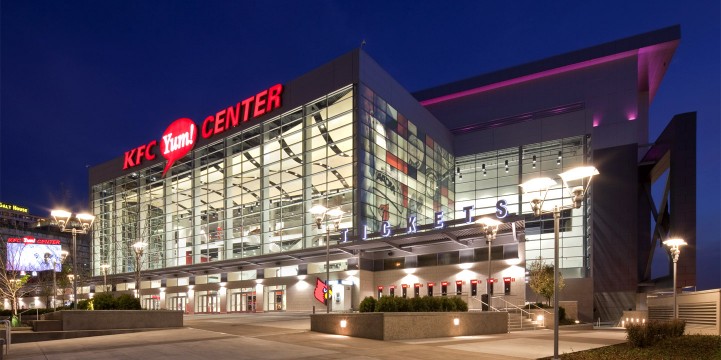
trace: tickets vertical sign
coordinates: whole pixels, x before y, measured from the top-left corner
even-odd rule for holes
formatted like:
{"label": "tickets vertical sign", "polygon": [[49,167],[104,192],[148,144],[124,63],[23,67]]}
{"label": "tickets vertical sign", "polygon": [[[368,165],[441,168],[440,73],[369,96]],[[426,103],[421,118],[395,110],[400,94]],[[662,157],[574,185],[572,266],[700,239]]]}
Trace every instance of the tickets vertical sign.
{"label": "tickets vertical sign", "polygon": [[186,155],[194,146],[197,136],[196,124],[191,119],[185,118],[179,118],[169,125],[162,136],[161,143],[161,154],[167,161],[162,176],[164,177],[167,171],[172,167],[173,163]]}

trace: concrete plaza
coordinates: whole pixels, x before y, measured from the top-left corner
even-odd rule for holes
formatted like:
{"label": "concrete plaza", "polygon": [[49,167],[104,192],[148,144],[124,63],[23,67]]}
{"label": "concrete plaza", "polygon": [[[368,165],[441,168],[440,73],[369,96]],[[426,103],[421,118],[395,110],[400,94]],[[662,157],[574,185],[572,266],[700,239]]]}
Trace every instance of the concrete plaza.
{"label": "concrete plaza", "polygon": [[[549,330],[526,331],[495,335],[442,338],[400,341],[381,341],[309,332],[310,321],[308,313],[266,313],[260,314],[195,315],[185,317],[185,328],[31,343],[14,344],[10,346],[9,359],[185,359],[347,359],[434,359],[463,358],[508,360],[517,359],[534,359],[553,355],[553,332]],[[625,332],[616,330],[563,330],[560,334],[560,354],[625,342]]]}

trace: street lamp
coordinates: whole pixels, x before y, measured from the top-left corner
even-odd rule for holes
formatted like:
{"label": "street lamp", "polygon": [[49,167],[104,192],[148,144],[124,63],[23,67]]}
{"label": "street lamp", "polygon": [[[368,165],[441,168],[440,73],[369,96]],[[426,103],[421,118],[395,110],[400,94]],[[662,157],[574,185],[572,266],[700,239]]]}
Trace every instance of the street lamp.
{"label": "street lamp", "polygon": [[501,222],[495,219],[483,217],[475,222],[480,224],[483,231],[484,231],[488,247],[488,272],[489,276],[487,286],[488,304],[490,307],[493,282],[492,274],[491,253],[491,249],[492,243],[496,238],[498,227],[501,223]]}
{"label": "street lamp", "polygon": [[319,204],[311,207],[310,212],[316,216],[316,224],[318,229],[321,229],[323,220],[326,219],[326,237],[325,241],[326,245],[326,288],[328,292],[326,308],[328,314],[332,305],[332,298],[329,298],[331,294],[329,280],[329,253],[330,229],[328,226],[328,220],[336,216],[338,220],[334,222],[336,232],[338,229],[341,218],[344,213],[340,208],[329,209]]}
{"label": "street lamp", "polygon": [[64,262],[68,254],[68,251],[64,250],[61,251],[61,256],[59,260],[55,257],[52,258],[53,266],[53,305],[54,311],[56,311],[56,299],[57,293],[56,274],[56,270],[57,264],[61,264],[61,271],[62,269],[62,265]]}
{"label": "street lamp", "polygon": [[103,289],[104,292],[108,292],[107,283],[107,271],[110,267],[110,265],[106,264],[102,264],[100,267],[103,273],[104,286]]}
{"label": "street lamp", "polygon": [[[72,233],[73,261],[73,274],[77,275],[77,257],[76,234],[87,234],[93,223],[95,217],[93,215],[81,213],[82,214],[73,214],[64,210],[52,210],[51,215],[59,227],[61,232],[68,232]],[[76,283],[78,276],[73,276],[74,309],[77,310],[77,285]]]}
{"label": "street lamp", "polygon": [[680,247],[688,244],[685,240],[678,238],[663,240],[663,244],[669,247],[669,250],[672,257],[673,265],[673,295],[674,319],[678,319],[677,296],[677,264],[680,254]]}
{"label": "street lamp", "polygon": [[559,359],[558,353],[559,329],[559,308],[558,304],[559,292],[559,238],[560,214],[562,210],[572,209],[576,209],[580,208],[593,176],[600,174],[594,166],[584,166],[574,168],[559,175],[562,180],[572,199],[572,204],[564,206],[554,205],[552,211],[543,210],[543,205],[550,188],[556,185],[556,181],[546,177],[535,178],[520,185],[523,188],[524,196],[530,196],[530,205],[535,216],[539,217],[543,214],[553,214],[554,224],[554,335],[554,360]]}
{"label": "street lamp", "polygon": [[144,241],[138,241],[132,245],[135,255],[135,277],[136,285],[135,283],[136,293],[136,297],[140,298],[140,283],[141,261],[144,250],[147,245]]}

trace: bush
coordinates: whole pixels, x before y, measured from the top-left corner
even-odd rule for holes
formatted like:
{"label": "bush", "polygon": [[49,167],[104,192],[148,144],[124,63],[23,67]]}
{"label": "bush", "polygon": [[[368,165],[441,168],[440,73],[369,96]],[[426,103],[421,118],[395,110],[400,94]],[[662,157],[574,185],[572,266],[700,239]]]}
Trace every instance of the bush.
{"label": "bush", "polygon": [[377,302],[375,298],[369,296],[364,298],[359,305],[359,312],[374,312],[376,307]]}
{"label": "bush", "polygon": [[[406,298],[391,296],[383,296],[375,304],[374,312],[441,312],[468,311],[468,305],[461,297],[435,297],[425,296],[421,298]],[[363,308],[363,302],[360,307]],[[367,298],[362,301],[366,302]]]}
{"label": "bush", "polygon": [[645,324],[629,324],[626,329],[627,331],[627,339],[630,345],[634,347],[646,347],[654,345],[657,342],[666,338],[682,336],[685,330],[685,321],[676,319],[669,321],[650,321]]}
{"label": "bush", "polygon": [[78,303],[78,310],[93,310],[93,301],[92,299],[88,300],[89,299],[83,299],[85,300],[80,300]]}
{"label": "bush", "polygon": [[111,293],[99,293],[94,296],[93,301],[93,308],[96,310],[112,310],[117,309],[117,302]]}
{"label": "bush", "polygon": [[128,294],[121,294],[117,299],[117,309],[122,310],[142,310],[141,304],[139,299],[132,296]]}

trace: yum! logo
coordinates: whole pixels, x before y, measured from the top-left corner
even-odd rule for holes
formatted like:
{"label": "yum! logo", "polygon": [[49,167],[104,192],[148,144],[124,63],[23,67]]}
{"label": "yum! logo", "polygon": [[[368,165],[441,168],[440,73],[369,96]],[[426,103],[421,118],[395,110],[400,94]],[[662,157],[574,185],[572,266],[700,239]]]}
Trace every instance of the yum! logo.
{"label": "yum! logo", "polygon": [[[160,153],[167,161],[162,175],[163,177],[176,161],[184,157],[195,145],[198,132],[198,126],[189,118],[180,118],[171,123],[165,131],[158,145],[158,140],[153,140],[148,143],[125,152],[123,166],[124,170],[140,165],[145,160],[154,160],[157,154],[157,150],[159,146]],[[239,102],[235,105],[221,110],[214,115],[207,116],[202,125],[202,138],[210,138],[242,123],[270,112],[280,107],[283,88],[282,84],[277,84],[251,97]]]}

